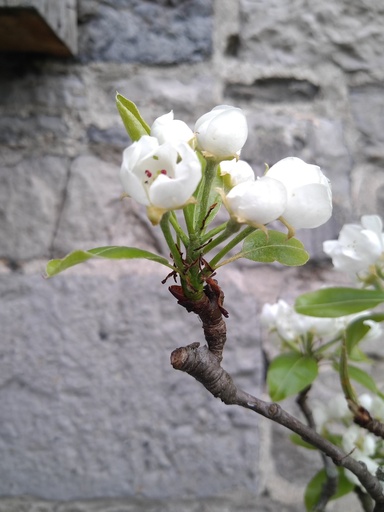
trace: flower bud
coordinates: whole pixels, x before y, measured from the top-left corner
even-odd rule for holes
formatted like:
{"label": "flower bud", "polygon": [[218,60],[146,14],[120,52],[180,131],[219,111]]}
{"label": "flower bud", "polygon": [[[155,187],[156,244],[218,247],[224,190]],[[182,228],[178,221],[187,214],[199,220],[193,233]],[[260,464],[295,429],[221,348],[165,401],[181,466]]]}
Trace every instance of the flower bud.
{"label": "flower bud", "polygon": [[246,141],[248,134],[247,122],[244,114],[241,109],[225,105],[221,105],[214,108],[209,112],[200,117],[196,122],[194,130],[196,134],[198,148],[209,155],[222,160],[229,157],[238,155]]}
{"label": "flower bud", "polygon": [[120,172],[120,176],[123,188],[126,194],[147,207],[148,216],[153,224],[157,224],[166,211],[180,208],[189,202],[201,178],[201,167],[198,157],[188,144],[184,142],[159,144],[158,140],[154,137],[144,136],[123,151],[123,161]]}
{"label": "flower bud", "polygon": [[232,159],[234,160],[225,160],[220,163],[220,176],[228,176],[231,188],[243,182],[250,181],[254,181],[255,177],[254,172],[252,168],[246,161],[240,160]]}
{"label": "flower bud", "polygon": [[225,198],[224,203],[232,218],[238,222],[258,226],[266,224],[275,220],[280,217],[286,207],[287,195],[284,185],[275,179],[264,176],[254,181],[247,181],[239,184],[232,188]]}
{"label": "flower bud", "polygon": [[331,217],[332,211],[332,197],[330,183],[318,166],[307,164],[299,158],[289,157],[278,162],[267,171],[266,175],[279,181],[284,184],[287,190],[287,206],[282,216],[293,228],[315,228],[325,223]]}
{"label": "flower bud", "polygon": [[173,110],[167,114],[161,116],[156,119],[152,125],[150,130],[151,136],[156,137],[160,144],[167,142],[175,142],[180,141],[189,142],[194,136],[194,134],[187,124],[180,120],[175,120],[174,117]]}

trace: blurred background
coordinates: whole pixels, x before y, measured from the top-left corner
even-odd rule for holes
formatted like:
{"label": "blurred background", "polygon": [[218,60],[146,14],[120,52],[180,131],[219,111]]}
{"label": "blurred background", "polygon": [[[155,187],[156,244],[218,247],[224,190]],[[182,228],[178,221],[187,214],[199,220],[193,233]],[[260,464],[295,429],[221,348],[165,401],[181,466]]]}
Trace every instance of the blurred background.
{"label": "blurred background", "polygon": [[[342,225],[368,213],[384,214],[384,4],[378,0],[165,0],[0,0],[0,511],[52,510],[62,501],[60,512],[81,511],[290,511],[302,510],[303,488],[322,463],[320,457],[289,444],[288,433],[249,412],[220,404],[193,379],[172,369],[168,357],[174,348],[200,339],[202,334],[198,321],[179,307],[161,282],[165,273],[152,262],[90,262],[49,280],[42,278],[46,261],[74,250],[112,244],[132,245],[158,252],[165,252],[159,231],[151,227],[141,206],[120,198],[122,192],[118,176],[122,150],[130,143],[115,107],[116,90],[136,103],[148,123],[171,110],[193,128],[196,119],[218,104],[240,106],[247,116],[250,134],[242,155],[260,176],[267,165],[291,155],[320,166],[333,183],[334,217],[319,229],[297,233],[312,255],[312,262],[299,270],[245,263],[220,270],[218,278],[227,298],[229,339],[223,364],[245,390],[265,398],[264,363],[258,317],[262,304],[283,298],[291,302],[298,293],[339,280],[322,251],[322,240],[336,238]],[[359,510],[354,502],[348,503],[349,510]]]}

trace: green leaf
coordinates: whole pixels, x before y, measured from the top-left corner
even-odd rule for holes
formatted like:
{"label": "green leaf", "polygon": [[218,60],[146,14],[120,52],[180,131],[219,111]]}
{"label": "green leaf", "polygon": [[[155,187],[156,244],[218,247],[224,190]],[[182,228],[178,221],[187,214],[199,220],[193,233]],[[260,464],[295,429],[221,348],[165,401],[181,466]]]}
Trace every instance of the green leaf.
{"label": "green leaf", "polygon": [[150,128],[141,116],[137,107],[133,102],[127,99],[123,96],[117,92],[116,97],[116,105],[121,117],[127,132],[132,141],[136,141],[140,139],[143,135],[150,135]]}
{"label": "green leaf", "polygon": [[298,266],[303,265],[308,261],[309,256],[301,242],[295,238],[288,239],[286,233],[273,230],[268,230],[268,237],[263,231],[258,230],[246,237],[244,241],[241,253],[241,257],[254,261],[270,263],[276,261],[287,266]]}
{"label": "green leaf", "polygon": [[318,367],[316,359],[310,356],[301,354],[294,352],[284,354],[280,355],[273,359],[268,369],[267,378],[267,382],[271,399],[275,401],[279,401],[298,393],[311,384],[317,376],[318,372]]}
{"label": "green leaf", "polygon": [[373,308],[384,302],[384,292],[376,290],[371,290],[341,287],[328,288],[322,289],[317,291],[304,294],[298,297],[295,304],[295,308],[298,313],[316,317],[330,317],[334,318],[360,312],[369,309]]}
{"label": "green leaf", "polygon": [[[307,486],[305,493],[304,500],[307,512],[313,511],[318,502],[321,494],[322,488],[325,483],[327,479],[325,470],[322,469],[313,477]],[[347,479],[344,472],[344,468],[336,468],[338,472],[338,483],[336,492],[331,498],[331,500],[337,499],[345,495],[354,490],[354,484]]]}
{"label": "green leaf", "polygon": [[371,320],[376,322],[380,322],[384,321],[384,313],[373,313],[371,314],[362,316],[349,323],[346,329],[346,341],[347,351],[349,355],[355,347],[364,337],[368,333],[371,328],[370,326],[365,324],[366,320]]}
{"label": "green leaf", "polygon": [[84,262],[92,258],[123,259],[127,259],[142,258],[154,261],[173,269],[172,265],[164,258],[151,252],[132,247],[116,246],[106,246],[104,247],[95,248],[87,251],[77,250],[60,259],[51,260],[47,263],[46,270],[46,277],[51,277],[73,266]]}

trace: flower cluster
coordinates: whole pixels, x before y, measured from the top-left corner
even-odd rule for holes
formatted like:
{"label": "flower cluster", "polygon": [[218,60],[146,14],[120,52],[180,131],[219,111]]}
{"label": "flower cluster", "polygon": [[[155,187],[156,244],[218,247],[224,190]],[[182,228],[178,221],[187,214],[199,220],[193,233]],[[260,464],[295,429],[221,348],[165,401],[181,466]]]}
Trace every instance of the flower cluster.
{"label": "flower cluster", "polygon": [[[338,393],[327,401],[317,402],[313,410],[313,416],[318,430],[325,438],[330,438],[334,441],[338,438],[340,447],[354,458],[365,464],[368,470],[371,474],[375,475],[377,471],[384,461],[384,444],[382,440],[366,430],[355,424],[351,424],[353,416],[348,407],[345,397]],[[358,402],[379,421],[384,421],[384,401],[378,396],[373,397],[366,393],[359,396]],[[362,487],[359,481],[355,475],[349,471],[345,469],[345,475],[353,484]]]}
{"label": "flower cluster", "polygon": [[382,334],[382,327],[378,322],[372,321],[369,317],[369,312],[365,312],[352,315],[340,316],[335,318],[323,317],[313,317],[297,313],[294,308],[285,301],[280,299],[276,303],[272,304],[267,303],[263,305],[260,319],[261,325],[267,329],[277,340],[287,344],[287,348],[292,348],[293,344],[299,344],[308,340],[314,348],[324,344],[332,340],[337,340],[349,324],[357,319],[361,319],[363,323],[368,329],[364,337],[360,341],[373,340],[379,338]]}
{"label": "flower cluster", "polygon": [[226,166],[223,171],[227,174],[233,174],[232,182],[234,186],[226,196],[225,203],[232,217],[238,222],[256,225],[268,223],[281,217],[288,224],[294,229],[305,228],[314,228],[320,226],[330,218],[332,211],[332,196],[329,182],[318,166],[307,164],[299,158],[287,157],[269,168],[264,176],[256,178],[248,173],[245,175],[243,171],[239,180],[239,173],[238,164],[233,163],[233,171]]}
{"label": "flower cluster", "polygon": [[363,215],[360,224],[345,224],[340,232],[338,240],[330,240],[323,242],[323,248],[324,252],[331,257],[335,268],[346,272],[350,274],[361,274],[363,276],[370,273],[371,267],[380,266],[384,251],[384,243],[383,224],[381,218],[376,215]]}
{"label": "flower cluster", "polygon": [[283,159],[268,169],[264,176],[256,178],[250,165],[238,158],[247,139],[248,133],[247,121],[241,109],[221,104],[196,120],[193,132],[183,121],[174,119],[173,111],[156,119],[150,128],[150,134],[143,136],[124,151],[120,175],[125,193],[147,207],[149,217],[153,224],[158,223],[166,211],[182,208],[193,201],[196,189],[203,177],[200,154],[202,158],[220,163],[219,175],[223,177],[223,186],[220,191],[224,204],[233,220],[238,223],[259,227],[278,219],[288,226],[291,235],[296,228],[315,228],[326,222],[332,214],[332,201],[329,181],[317,166],[307,164],[298,158],[290,157]]}
{"label": "flower cluster", "polygon": [[289,342],[297,342],[309,336],[324,340],[334,338],[342,332],[346,325],[347,321],[346,317],[332,318],[317,318],[299,314],[285,301],[280,299],[276,303],[272,304],[266,303],[263,307],[260,318],[262,326],[268,329],[269,333],[276,334],[279,340]]}

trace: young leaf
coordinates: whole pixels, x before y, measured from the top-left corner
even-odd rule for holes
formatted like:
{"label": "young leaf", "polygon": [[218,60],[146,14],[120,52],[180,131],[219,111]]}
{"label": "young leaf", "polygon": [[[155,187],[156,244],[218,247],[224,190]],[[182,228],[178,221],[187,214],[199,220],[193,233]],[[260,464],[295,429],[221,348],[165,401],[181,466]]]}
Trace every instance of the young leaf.
{"label": "young leaf", "polygon": [[121,117],[127,132],[129,136],[133,142],[138,140],[144,135],[150,135],[150,128],[141,116],[137,107],[133,102],[127,99],[123,96],[117,92],[116,97],[116,105]]}
{"label": "young leaf", "polygon": [[267,382],[270,396],[272,400],[279,401],[298,393],[311,384],[317,376],[318,372],[318,367],[316,359],[310,356],[294,352],[282,354],[273,359],[268,369],[267,378]]}
{"label": "young leaf", "polygon": [[255,261],[270,263],[276,261],[287,266],[298,266],[303,265],[308,261],[309,256],[301,242],[295,238],[288,239],[286,233],[273,230],[268,230],[268,236],[263,232],[258,230],[246,237],[244,241],[241,253],[241,257]]}
{"label": "young leaf", "polygon": [[87,251],[77,250],[72,252],[63,258],[51,260],[47,263],[46,270],[46,277],[51,277],[73,266],[84,262],[94,257],[112,259],[127,259],[142,258],[154,261],[162,264],[172,269],[172,265],[164,258],[151,252],[132,247],[116,246],[108,246],[92,249]]}
{"label": "young leaf", "polygon": [[[326,473],[324,469],[322,469],[313,477],[307,486],[305,493],[304,500],[307,512],[309,512],[315,509],[315,507],[319,501],[323,486],[326,482],[327,478]],[[344,472],[344,468],[337,468],[338,474],[338,483],[336,492],[331,498],[331,500],[337,499],[353,491],[355,485],[347,479]]]}
{"label": "young leaf", "polygon": [[378,393],[378,389],[375,380],[366,372],[360,368],[356,367],[357,366],[348,365],[348,371],[350,378],[362,385],[362,386],[376,394]]}
{"label": "young leaf", "polygon": [[331,317],[333,318],[348,315],[376,307],[378,305],[384,301],[384,292],[376,290],[372,290],[341,287],[335,287],[333,288],[327,288],[301,295],[296,299],[295,308],[298,313],[316,317]]}
{"label": "young leaf", "polygon": [[364,337],[368,333],[371,328],[370,326],[366,324],[366,320],[372,320],[376,322],[380,322],[384,321],[384,313],[372,313],[360,317],[356,319],[349,324],[346,329],[346,341],[347,351],[349,355],[354,348]]}

